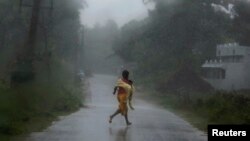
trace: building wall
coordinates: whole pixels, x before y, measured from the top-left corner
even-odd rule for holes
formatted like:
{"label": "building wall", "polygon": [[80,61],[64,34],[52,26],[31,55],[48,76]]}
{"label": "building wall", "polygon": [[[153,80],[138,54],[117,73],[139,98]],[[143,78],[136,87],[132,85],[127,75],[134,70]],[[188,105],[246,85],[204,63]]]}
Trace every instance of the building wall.
{"label": "building wall", "polygon": [[249,85],[247,85],[245,77],[245,68],[243,64],[244,63],[229,63],[222,65],[225,67],[223,67],[226,71],[225,79],[204,79],[207,81],[215,88],[217,89],[228,90],[235,90],[249,88]]}
{"label": "building wall", "polygon": [[211,69],[212,68],[220,68],[224,69],[226,73],[225,75],[225,79],[204,78],[216,89],[231,90],[246,89],[250,89],[250,47],[239,46],[238,44],[234,43],[233,44],[219,45],[217,46],[216,55],[218,60],[211,63],[212,62],[207,61],[202,67],[206,69],[207,68]]}
{"label": "building wall", "polygon": [[243,56],[245,55],[247,51],[246,47],[236,46],[217,46],[216,56],[224,56],[239,55],[243,55]]}
{"label": "building wall", "polygon": [[[214,63],[214,64],[208,61],[201,67],[206,68],[220,68],[224,69],[226,73],[225,78],[226,79],[203,78],[207,81],[216,89],[229,90],[250,89],[250,47],[246,47],[240,46],[237,44],[229,44],[225,45],[219,45],[217,46],[216,55],[220,60]],[[239,59],[235,58],[237,57],[241,58]]]}

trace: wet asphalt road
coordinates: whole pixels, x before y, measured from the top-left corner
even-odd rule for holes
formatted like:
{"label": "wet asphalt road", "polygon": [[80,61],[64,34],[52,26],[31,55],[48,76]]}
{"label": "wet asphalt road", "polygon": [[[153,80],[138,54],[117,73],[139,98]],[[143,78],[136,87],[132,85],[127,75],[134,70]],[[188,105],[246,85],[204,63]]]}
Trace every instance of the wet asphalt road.
{"label": "wet asphalt road", "polygon": [[86,98],[86,102],[87,108],[83,108],[77,112],[61,118],[45,130],[41,132],[33,133],[24,140],[27,141],[206,141],[207,137],[201,132],[194,128],[188,123],[179,117],[172,113],[140,99],[134,99],[134,103],[135,111],[129,111],[129,119],[133,124],[130,126],[126,126],[124,118],[119,115],[113,119],[111,124],[108,123],[108,117],[116,110],[117,106],[116,97],[112,95],[113,87],[117,78],[112,76],[104,75],[95,75],[89,80],[90,84],[90,92]]}

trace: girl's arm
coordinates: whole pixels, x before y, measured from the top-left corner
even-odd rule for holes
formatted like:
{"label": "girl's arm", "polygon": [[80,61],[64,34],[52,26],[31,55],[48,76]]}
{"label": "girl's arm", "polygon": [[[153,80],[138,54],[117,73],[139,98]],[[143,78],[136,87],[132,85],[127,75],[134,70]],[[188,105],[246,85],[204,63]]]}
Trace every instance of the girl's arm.
{"label": "girl's arm", "polygon": [[116,92],[118,87],[116,85],[114,88],[113,94],[114,96]]}

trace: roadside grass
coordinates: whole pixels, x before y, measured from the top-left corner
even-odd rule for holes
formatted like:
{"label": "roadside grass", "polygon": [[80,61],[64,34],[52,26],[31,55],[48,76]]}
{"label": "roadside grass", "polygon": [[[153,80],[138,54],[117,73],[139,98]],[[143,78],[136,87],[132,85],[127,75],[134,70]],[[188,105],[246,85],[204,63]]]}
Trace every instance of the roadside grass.
{"label": "roadside grass", "polygon": [[227,91],[216,91],[208,93],[199,93],[189,92],[189,94],[182,94],[182,95],[174,93],[160,93],[156,91],[148,90],[140,96],[144,98],[148,101],[152,101],[155,102],[159,105],[173,112],[182,117],[192,124],[195,127],[205,132],[206,132],[208,124],[250,124],[250,91],[247,90],[243,91],[225,92]]}
{"label": "roadside grass", "polygon": [[25,134],[36,131],[40,131],[50,125],[52,121],[56,120],[58,116],[65,115],[73,112],[77,110],[83,106],[84,93],[84,89],[83,84],[78,83],[78,84],[73,83],[70,73],[70,71],[65,68],[66,66],[61,65],[57,65],[54,73],[48,81],[45,76],[46,73],[40,73],[40,76],[38,76],[38,81],[33,81],[28,83],[22,84],[14,88],[3,87],[5,86],[0,87],[0,140],[7,140],[9,137],[18,135]]}
{"label": "roadside grass", "polygon": [[6,90],[0,94],[0,110],[1,114],[0,119],[0,132],[5,134],[14,135],[32,131],[37,128],[37,129],[41,129],[49,124],[53,120],[55,120],[58,115],[66,114],[76,110],[82,106],[82,99],[80,98],[82,93],[80,88],[76,88],[64,87],[63,88],[57,87],[52,84],[49,86],[43,86],[35,84],[31,84],[26,86],[22,86],[13,90]]}

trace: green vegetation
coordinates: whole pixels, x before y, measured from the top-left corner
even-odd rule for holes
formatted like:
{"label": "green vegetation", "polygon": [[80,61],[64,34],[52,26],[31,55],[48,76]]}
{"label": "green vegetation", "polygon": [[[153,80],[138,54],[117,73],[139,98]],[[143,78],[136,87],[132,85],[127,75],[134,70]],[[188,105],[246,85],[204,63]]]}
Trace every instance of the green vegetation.
{"label": "green vegetation", "polygon": [[[127,62],[133,62],[137,64],[137,69],[135,69],[136,76],[151,80],[158,85],[166,85],[168,79],[177,71],[187,65],[196,73],[200,74],[201,70],[201,64],[205,62],[205,60],[214,57],[216,45],[231,42],[238,42],[243,45],[248,45],[246,38],[248,38],[250,33],[248,28],[250,24],[247,17],[249,15],[250,3],[243,0],[235,1],[225,1],[222,3],[215,0],[180,0],[173,2],[168,2],[164,0],[153,0],[155,3],[155,9],[149,11],[149,17],[140,21],[131,21],[122,27],[119,35],[113,44],[114,51]],[[229,3],[234,4],[234,12],[230,15],[224,12],[216,10],[212,5],[218,5],[227,7]]]}
{"label": "green vegetation", "polygon": [[57,66],[57,70],[53,76],[50,81],[39,79],[39,81],[34,81],[17,86],[15,89],[9,88],[2,86],[0,89],[0,130],[1,134],[10,135],[15,135],[41,129],[49,125],[51,121],[56,119],[58,115],[60,115],[72,112],[76,110],[82,106],[83,98],[83,87],[81,84],[77,85],[74,84],[72,78],[68,78],[71,76],[67,70],[64,65],[54,62],[58,64]]}
{"label": "green vegetation", "polygon": [[53,2],[42,0],[37,6],[41,8],[39,12],[25,5],[30,5],[35,6],[38,0],[30,1],[24,1],[20,4],[21,0],[12,1],[6,0],[1,0],[0,5],[0,95],[0,141],[8,137],[42,129],[49,125],[57,116],[73,112],[81,107],[83,102],[83,84],[78,81],[77,75],[78,71],[82,69],[83,65],[82,59],[83,49],[82,36],[80,32],[83,28],[80,23],[80,11],[83,7],[83,0],[62,0]]}
{"label": "green vegetation", "polygon": [[206,131],[208,124],[250,124],[250,102],[249,91],[238,91],[230,92],[220,91],[216,91],[208,93],[159,93],[158,91],[146,90],[149,91],[140,96],[145,99],[149,101],[156,101],[156,103],[176,113],[182,117],[187,120],[193,125],[201,130]]}

